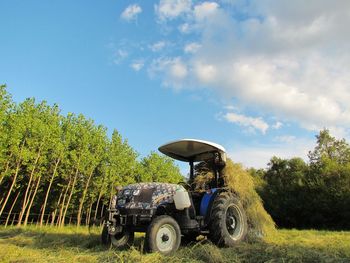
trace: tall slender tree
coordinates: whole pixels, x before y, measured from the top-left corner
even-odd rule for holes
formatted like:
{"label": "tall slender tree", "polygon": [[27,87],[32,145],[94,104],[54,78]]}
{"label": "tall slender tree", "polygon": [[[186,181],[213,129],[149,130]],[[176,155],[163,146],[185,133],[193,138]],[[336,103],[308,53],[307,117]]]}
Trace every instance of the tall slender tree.
{"label": "tall slender tree", "polygon": [[[98,215],[102,214],[108,206],[117,186],[121,186],[143,180],[160,180],[171,181],[171,176],[175,175],[172,181],[177,181],[177,173],[171,162],[158,156],[151,156],[143,159],[141,163],[137,160],[138,154],[118,132],[114,130],[111,137],[108,137],[106,128],[81,115],[70,114],[62,116],[57,105],[50,106],[45,101],[37,102],[32,98],[19,103],[13,103],[10,96],[7,92],[5,86],[0,85],[0,216],[7,212],[6,220],[8,224],[11,219],[19,225],[25,225],[34,220],[41,226],[46,222],[63,226],[69,217],[69,222],[76,222],[78,226],[83,223],[89,224],[92,218],[96,219]],[[169,177],[161,176],[156,170],[168,171]]]}
{"label": "tall slender tree", "polygon": [[90,143],[89,148],[89,155],[87,155],[85,160],[87,163],[85,169],[87,173],[85,177],[83,177],[83,191],[81,197],[79,201],[79,205],[77,219],[77,226],[79,226],[81,221],[81,215],[86,195],[91,182],[92,177],[97,167],[104,158],[104,154],[106,150],[107,139],[106,130],[103,126],[99,126],[92,129],[90,136],[89,143]]}
{"label": "tall slender tree", "polygon": [[174,165],[174,160],[168,157],[160,155],[154,152],[153,152],[141,160],[142,170],[142,181],[161,182],[166,182],[177,183],[183,180],[183,178],[178,167]]}
{"label": "tall slender tree", "polygon": [[48,179],[49,181],[44,200],[43,208],[42,209],[40,219],[40,226],[42,226],[44,218],[46,211],[46,207],[52,185],[57,174],[59,166],[67,151],[66,130],[62,124],[62,117],[60,116],[60,112],[56,104],[52,109],[49,123],[48,124],[50,128],[50,135],[48,139],[48,168],[47,173],[51,175]]}

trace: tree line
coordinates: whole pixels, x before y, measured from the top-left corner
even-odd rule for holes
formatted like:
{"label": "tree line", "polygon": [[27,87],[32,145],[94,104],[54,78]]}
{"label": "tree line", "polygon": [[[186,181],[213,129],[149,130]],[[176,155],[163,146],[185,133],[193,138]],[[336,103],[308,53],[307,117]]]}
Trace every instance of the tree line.
{"label": "tree line", "polygon": [[[153,152],[141,159],[138,154],[115,129],[109,137],[106,128],[83,116],[70,113],[63,117],[58,105],[48,105],[45,101],[37,102],[32,97],[19,103],[14,103],[4,84],[0,87],[0,224],[26,225],[32,222],[43,225],[87,224],[103,216],[117,187],[137,182],[178,182],[183,179],[178,168],[171,159]],[[272,157],[266,169],[249,169],[265,208],[279,227],[350,229],[350,146],[345,140],[332,137],[328,130],[322,130],[316,137],[316,147],[309,153],[307,162],[300,158],[285,159]]]}
{"label": "tree line", "polygon": [[300,158],[283,159],[276,157],[271,158],[267,169],[263,170],[249,169],[255,180],[257,190],[263,200],[265,208],[270,214],[279,227],[292,228],[340,229],[350,229],[350,147],[345,139],[337,139],[330,134],[328,130],[324,129],[316,136],[317,141],[316,146],[308,155],[308,163]]}
{"label": "tree line", "polygon": [[109,137],[105,126],[95,124],[93,120],[87,118],[81,114],[77,115],[70,113],[63,117],[57,105],[49,105],[44,101],[36,102],[34,98],[30,98],[19,103],[15,103],[6,89],[6,85],[0,85],[0,223],[1,224],[26,225],[31,222],[35,222],[41,226],[45,224],[62,226],[67,223],[88,224],[94,219],[101,217],[108,206],[117,186],[122,186],[130,183],[151,181],[176,182],[182,180],[181,172],[171,159],[153,152],[141,159],[138,154],[115,129]]}

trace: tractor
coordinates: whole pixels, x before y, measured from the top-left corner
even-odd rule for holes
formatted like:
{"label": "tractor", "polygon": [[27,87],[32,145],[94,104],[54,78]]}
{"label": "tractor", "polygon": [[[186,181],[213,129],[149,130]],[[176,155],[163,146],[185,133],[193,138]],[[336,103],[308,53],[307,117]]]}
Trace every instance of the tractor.
{"label": "tractor", "polygon": [[[236,194],[227,187],[223,173],[226,161],[226,151],[221,145],[203,140],[184,139],[171,142],[159,147],[160,152],[172,158],[189,163],[190,169],[188,183],[182,182],[177,184],[163,183],[137,183],[122,187],[112,199],[110,208],[108,212],[108,218],[103,225],[102,238],[103,244],[120,248],[124,248],[132,245],[135,232],[145,232],[145,248],[151,252],[158,252],[164,255],[169,255],[176,251],[181,243],[193,241],[200,235],[206,237],[215,244],[221,247],[232,247],[246,237],[248,225],[245,212]],[[205,190],[197,190],[193,185],[195,178],[195,163],[209,162],[214,177],[206,184]]]}

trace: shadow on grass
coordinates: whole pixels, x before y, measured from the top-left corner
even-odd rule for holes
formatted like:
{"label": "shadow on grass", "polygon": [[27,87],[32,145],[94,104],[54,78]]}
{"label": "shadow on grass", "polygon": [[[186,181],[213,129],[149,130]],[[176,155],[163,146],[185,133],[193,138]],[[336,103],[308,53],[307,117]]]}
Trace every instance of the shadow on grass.
{"label": "shadow on grass", "polygon": [[13,228],[7,229],[3,228],[2,230],[1,228],[0,235],[0,239],[5,239],[14,237],[18,235],[19,235],[25,231],[21,228]]}
{"label": "shadow on grass", "polygon": [[[101,243],[101,235],[95,231],[92,233],[79,233],[75,232],[69,233],[52,232],[38,229],[12,228],[8,229],[0,229],[0,241],[2,240],[9,244],[22,247],[26,246],[35,249],[55,249],[53,250],[62,249],[77,249],[81,251],[88,250],[86,251],[94,252],[110,250],[112,248],[106,246]],[[140,236],[135,238],[134,247],[138,250],[143,248],[144,238]]]}

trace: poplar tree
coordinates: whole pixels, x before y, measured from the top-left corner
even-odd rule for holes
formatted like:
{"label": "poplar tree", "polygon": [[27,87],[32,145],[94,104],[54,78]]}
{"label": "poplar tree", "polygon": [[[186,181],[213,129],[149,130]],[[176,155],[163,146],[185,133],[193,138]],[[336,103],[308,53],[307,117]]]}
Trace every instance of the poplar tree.
{"label": "poplar tree", "polygon": [[154,152],[150,152],[152,153],[141,160],[142,172],[142,176],[141,174],[142,181],[155,182],[162,182],[177,183],[183,180],[183,178],[178,167],[174,165],[174,160],[166,156],[162,156]]}
{"label": "poplar tree", "polygon": [[79,200],[79,205],[77,217],[77,226],[79,226],[81,222],[81,218],[82,212],[83,207],[87,192],[91,182],[94,173],[97,167],[104,158],[104,154],[106,150],[106,145],[107,139],[106,130],[102,125],[97,127],[92,127],[89,136],[89,149],[88,154],[84,157],[85,167],[85,172],[82,176],[81,181],[82,179],[82,187],[83,191]]}
{"label": "poplar tree", "polygon": [[115,129],[110,138],[107,134],[107,129],[82,115],[77,115],[70,113],[66,116],[62,116],[57,105],[50,106],[45,101],[36,102],[34,98],[27,99],[20,103],[13,103],[4,85],[0,85],[0,217],[7,219],[2,221],[7,225],[11,222],[15,222],[19,226],[34,221],[41,226],[46,224],[62,226],[66,224],[68,218],[70,223],[89,224],[92,218],[96,219],[101,216],[110,203],[111,198],[115,193],[117,187],[141,181],[152,181],[177,182],[181,177],[178,168],[174,168],[174,163],[168,159],[152,154],[139,162],[137,153],[121,135]]}

